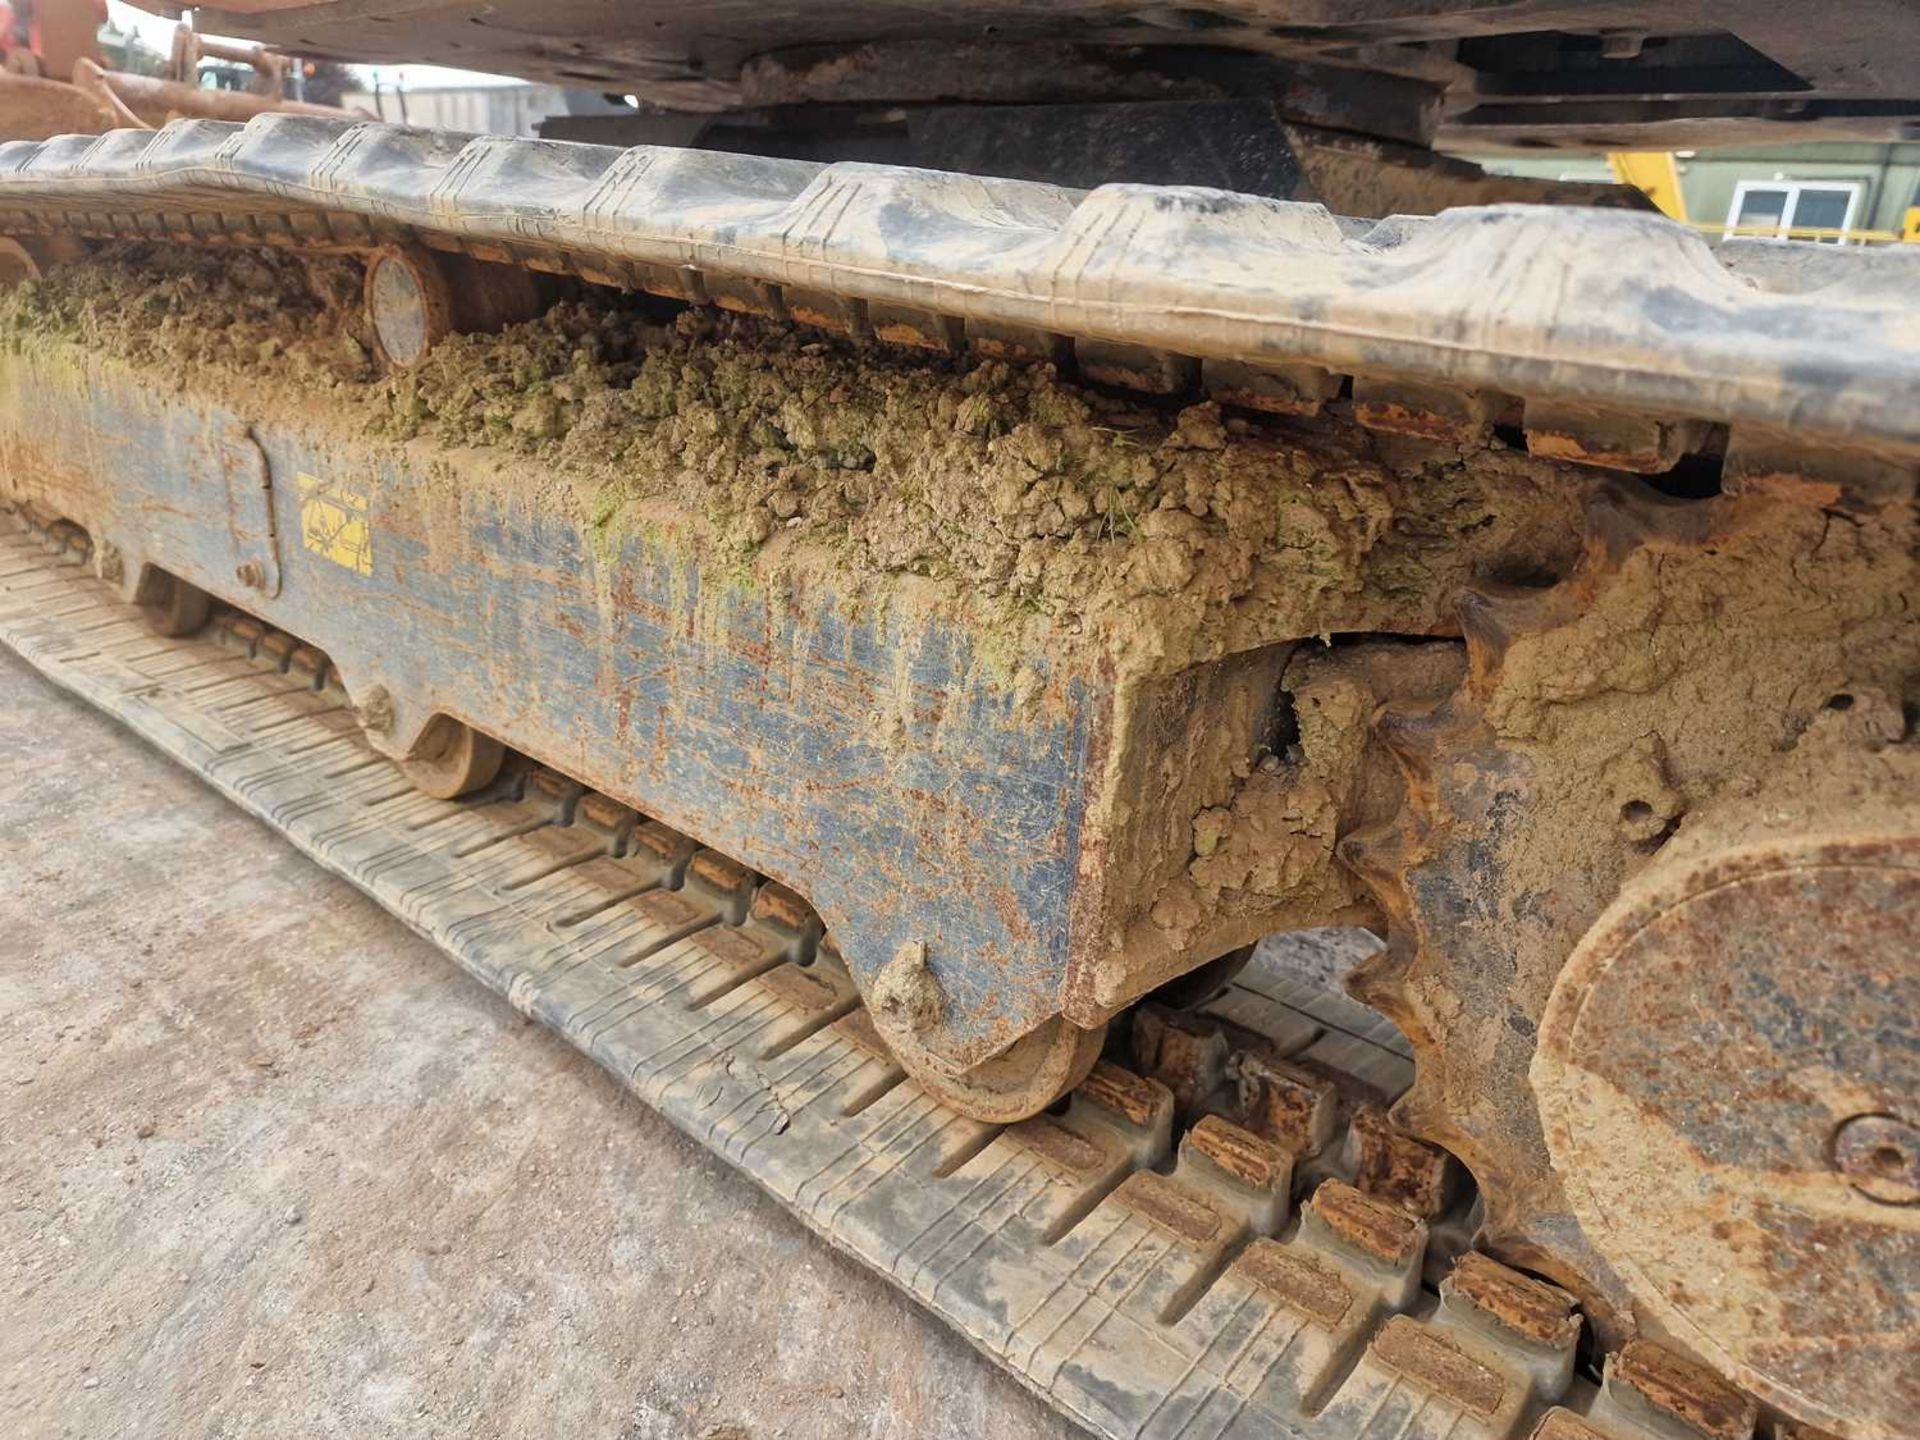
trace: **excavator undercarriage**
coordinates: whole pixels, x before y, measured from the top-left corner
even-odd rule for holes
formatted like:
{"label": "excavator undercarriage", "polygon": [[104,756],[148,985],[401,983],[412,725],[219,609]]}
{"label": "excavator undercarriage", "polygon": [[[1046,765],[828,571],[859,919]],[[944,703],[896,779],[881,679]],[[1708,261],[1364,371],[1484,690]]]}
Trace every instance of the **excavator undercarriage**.
{"label": "excavator undercarriage", "polygon": [[[857,164],[492,140],[271,116],[1,147],[0,492],[0,637],[349,877],[1082,1422],[1110,1436],[1886,1437],[1914,1433],[1920,1211],[1913,926],[1920,909],[1920,620],[1915,614],[1919,255],[1705,244],[1648,213],[1504,206],[1359,222],[1311,205],[1185,187],[1059,187]],[[1265,935],[1338,925],[1386,935],[1338,996],[1249,953]]]}

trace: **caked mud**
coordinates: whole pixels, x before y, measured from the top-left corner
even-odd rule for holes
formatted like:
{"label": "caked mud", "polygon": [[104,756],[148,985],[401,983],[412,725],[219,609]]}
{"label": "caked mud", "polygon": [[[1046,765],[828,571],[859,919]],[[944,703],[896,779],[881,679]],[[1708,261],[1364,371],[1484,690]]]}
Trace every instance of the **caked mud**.
{"label": "caked mud", "polygon": [[[123,245],[0,298],[0,336],[16,347],[63,339],[136,365],[143,375],[353,443],[393,446],[433,486],[484,488],[580,525],[611,597],[627,534],[666,534],[714,575],[770,590],[822,578],[854,604],[937,607],[971,637],[982,683],[1038,693],[1063,656],[1106,672],[1122,690],[1160,684],[1200,660],[1354,634],[1453,635],[1469,588],[1540,584],[1575,568],[1597,474],[1494,446],[1466,450],[1392,441],[1359,429],[1336,401],[1321,418],[1273,422],[1202,405],[1166,407],[1069,383],[1051,366],[928,356],[842,342],[802,329],[577,286],[526,325],[444,341],[415,372],[383,375],[373,359],[354,261]],[[1686,757],[1725,729],[1664,741],[1652,716],[1672,684],[1691,688],[1702,714],[1744,674],[1786,715],[1836,690],[1872,656],[1896,653],[1907,557],[1896,533],[1872,515],[1831,522],[1815,510],[1753,499],[1733,541],[1688,545],[1685,566],[1650,549],[1624,569],[1581,626],[1515,637],[1486,717],[1504,743],[1577,751],[1578,799],[1540,795],[1588,845],[1652,842],[1751,755]],[[1338,834],[1373,806],[1352,790],[1377,689],[1356,676],[1296,670],[1287,677],[1300,731],[1271,754],[1249,743],[1258,715],[1179,743],[1225,750],[1194,758],[1164,792],[1117,753],[1113,791],[1157,812],[1155,844],[1115,865],[1133,876],[1148,937],[1117,924],[1111,946],[1180,949],[1212,916],[1349,913],[1361,896],[1333,855]],[[1818,678],[1758,653],[1792,635],[1796,656],[1823,655]],[[1548,846],[1552,866],[1607,865]],[[1743,747],[1785,745],[1792,735],[1767,731]],[[1387,690],[1405,693],[1406,651]]]}
{"label": "caked mud", "polygon": [[1337,414],[1282,424],[1224,413],[1212,403],[1171,410],[1071,384],[1050,366],[939,358],[837,341],[802,329],[587,289],[502,334],[453,337],[412,374],[381,376],[371,357],[356,265],[345,260],[123,245],[0,298],[0,333],[18,344],[57,335],[138,363],[158,380],[232,393],[236,383],[284,392],[270,413],[448,452],[485,452],[490,464],[427,465],[461,483],[505,486],[592,529],[606,558],[627,531],[675,517],[698,522],[699,542],[752,581],[776,582],[787,566],[829,567],[843,589],[903,575],[925,577],[975,624],[983,655],[1005,660],[1094,644],[1123,671],[1158,672],[1261,644],[1359,631],[1450,633],[1452,597],[1471,577],[1551,571],[1573,555],[1589,475],[1506,449],[1393,448]]}

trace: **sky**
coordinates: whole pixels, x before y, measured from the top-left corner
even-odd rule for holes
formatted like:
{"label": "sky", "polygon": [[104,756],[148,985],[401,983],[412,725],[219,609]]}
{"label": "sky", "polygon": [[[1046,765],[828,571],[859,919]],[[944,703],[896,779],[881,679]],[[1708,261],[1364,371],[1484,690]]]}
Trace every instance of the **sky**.
{"label": "sky", "polygon": [[[486,85],[512,83],[509,78],[474,72],[427,65],[356,67],[365,77],[377,70],[380,87],[384,90],[400,86],[410,89],[446,85]],[[116,0],[108,0],[109,18],[118,29],[137,33],[144,43],[164,53],[170,49],[175,22],[143,11]]]}

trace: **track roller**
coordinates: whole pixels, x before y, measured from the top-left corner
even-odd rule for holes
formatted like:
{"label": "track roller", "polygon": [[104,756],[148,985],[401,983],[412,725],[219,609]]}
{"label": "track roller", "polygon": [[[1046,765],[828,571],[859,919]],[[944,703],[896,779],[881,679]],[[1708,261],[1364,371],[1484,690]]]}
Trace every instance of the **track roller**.
{"label": "track roller", "polygon": [[946,1073],[911,1034],[903,1034],[886,1010],[887,998],[883,989],[868,997],[874,1025],[902,1068],[926,1091],[969,1118],[991,1124],[1013,1123],[1038,1113],[1080,1084],[1088,1075],[1101,1054],[1107,1027],[1082,1028],[1058,1016],[1022,1038],[999,1055],[958,1075]]}
{"label": "track roller", "polygon": [[172,638],[189,636],[204,628],[211,618],[213,600],[208,593],[164,571],[154,570],[141,582],[139,604],[146,624],[156,635]]}
{"label": "track roller", "polygon": [[506,753],[500,741],[444,714],[430,722],[413,752],[398,762],[405,776],[422,792],[438,799],[455,799],[485,787],[497,777]]}

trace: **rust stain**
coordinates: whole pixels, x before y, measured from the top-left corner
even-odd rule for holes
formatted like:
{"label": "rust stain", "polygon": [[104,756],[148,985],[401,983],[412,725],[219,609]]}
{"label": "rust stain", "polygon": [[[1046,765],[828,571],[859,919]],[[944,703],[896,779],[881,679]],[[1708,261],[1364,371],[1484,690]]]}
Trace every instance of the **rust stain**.
{"label": "rust stain", "polygon": [[1107,361],[1081,364],[1083,376],[1097,382],[1151,394],[1168,395],[1178,393],[1184,388],[1175,378],[1162,372]]}
{"label": "rust stain", "polygon": [[1403,1315],[1391,1318],[1370,1347],[1369,1353],[1389,1368],[1447,1398],[1481,1418],[1489,1418],[1500,1410],[1507,1397],[1507,1382],[1496,1371],[1472,1357],[1430,1329]]}
{"label": "rust stain", "polygon": [[1156,1172],[1142,1171],[1129,1176],[1115,1193],[1115,1199],[1145,1219],[1197,1248],[1205,1248],[1216,1242],[1230,1228],[1227,1218],[1199,1194]]}
{"label": "rust stain", "polygon": [[649,820],[636,827],[630,843],[635,853],[643,848],[675,871],[690,861],[696,845],[690,838],[656,821]]}
{"label": "rust stain", "polygon": [[838,305],[814,297],[796,298],[790,292],[788,296],[789,313],[793,320],[836,334],[850,337],[857,336],[865,327],[856,302],[850,301]]}
{"label": "rust stain", "polygon": [[961,328],[955,319],[932,312],[913,312],[870,305],[869,318],[875,337],[884,342],[942,353],[953,353],[961,347]]}
{"label": "rust stain", "polygon": [[1108,1156],[1104,1148],[1066,1128],[1050,1117],[1042,1115],[1010,1127],[1006,1134],[1051,1168],[1073,1177],[1091,1176],[1106,1167]]}
{"label": "rust stain", "polygon": [[1656,1411],[1681,1421],[1709,1440],[1748,1440],[1754,1429],[1757,1413],[1755,1403],[1704,1367],[1652,1341],[1633,1340],[1614,1356],[1608,1372],[1613,1384],[1626,1387]]}
{"label": "rust stain", "polygon": [[544,796],[557,805],[564,806],[578,796],[582,787],[576,782],[558,772],[545,767],[538,767],[530,775],[527,782],[529,790]]}
{"label": "rust stain", "polygon": [[1475,419],[1462,419],[1387,399],[1356,400],[1353,413],[1360,424],[1369,429],[1456,446],[1477,445],[1485,435],[1485,422]]}
{"label": "rust stain", "polygon": [[1370,1105],[1359,1110],[1351,1119],[1351,1133],[1359,1149],[1355,1183],[1359,1189],[1394,1203],[1425,1219],[1435,1219],[1445,1210],[1452,1188],[1453,1162],[1445,1152],[1404,1133],[1389,1120],[1385,1112]]}
{"label": "rust stain", "polygon": [[1333,1136],[1338,1117],[1338,1095],[1331,1080],[1289,1062],[1251,1053],[1241,1057],[1240,1084],[1243,1119],[1249,1128],[1301,1158],[1317,1156]]}
{"label": "rust stain", "polygon": [[307,677],[315,689],[321,688],[326,682],[331,666],[330,658],[315,646],[300,644],[288,656],[288,671]]}
{"label": "rust stain", "polygon": [[1335,1238],[1393,1267],[1409,1263],[1423,1239],[1424,1227],[1417,1219],[1399,1208],[1370,1198],[1343,1182],[1331,1180],[1321,1183],[1305,1206]]}
{"label": "rust stain", "polygon": [[1224,1080],[1228,1049],[1227,1040],[1217,1027],[1202,1024],[1157,1006],[1144,1006],[1135,1013],[1132,1031],[1133,1061],[1139,1071],[1166,1086],[1173,1095],[1180,1114],[1190,1114],[1200,1106]]}
{"label": "rust stain", "polygon": [[1353,1307],[1354,1298],[1344,1279],[1334,1269],[1316,1260],[1289,1252],[1277,1242],[1261,1239],[1242,1253],[1232,1270],[1262,1290],[1330,1330],[1341,1323]]}
{"label": "rust stain", "polygon": [[635,813],[627,807],[598,792],[591,792],[580,801],[579,814],[589,822],[606,830],[617,830],[632,822]]}
{"label": "rust stain", "polygon": [[689,866],[690,878],[696,878],[712,889],[722,893],[742,897],[751,890],[755,876],[749,868],[717,851],[703,848],[693,856]]}
{"label": "rust stain", "polygon": [[1558,1287],[1526,1276],[1476,1251],[1464,1254],[1441,1284],[1442,1298],[1459,1298],[1506,1329],[1544,1346],[1559,1350],[1572,1345],[1580,1332],[1581,1320],[1575,1312],[1573,1296]]}
{"label": "rust stain", "polygon": [[1528,430],[1528,446],[1532,453],[1543,458],[1592,465],[1639,474],[1658,474],[1672,468],[1673,460],[1662,447],[1635,448],[1591,443],[1576,435]]}
{"label": "rust stain", "polygon": [[1137,1127],[1151,1128],[1168,1105],[1170,1097],[1165,1087],[1102,1060],[1096,1065],[1076,1093],[1081,1098],[1115,1112]]}
{"label": "rust stain", "polygon": [[266,634],[262,639],[259,646],[259,652],[275,660],[283,672],[287,669],[294,651],[299,647],[300,643],[294,636],[282,631],[273,631]]}
{"label": "rust stain", "polygon": [[1185,1142],[1229,1174],[1259,1191],[1273,1191],[1285,1185],[1291,1173],[1290,1156],[1250,1132],[1220,1117],[1210,1115],[1203,1118],[1189,1131]]}
{"label": "rust stain", "polygon": [[770,882],[761,886],[754,900],[754,913],[756,917],[770,920],[791,930],[804,931],[817,922],[812,908],[795,892],[785,886]]}

